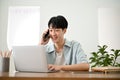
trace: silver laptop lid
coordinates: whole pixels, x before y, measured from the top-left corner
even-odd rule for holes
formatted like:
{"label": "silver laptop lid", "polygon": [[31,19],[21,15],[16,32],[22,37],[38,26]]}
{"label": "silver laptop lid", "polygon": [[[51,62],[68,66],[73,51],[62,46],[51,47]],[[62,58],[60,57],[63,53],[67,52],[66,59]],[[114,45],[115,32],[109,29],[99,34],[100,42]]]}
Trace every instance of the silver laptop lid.
{"label": "silver laptop lid", "polygon": [[41,45],[39,46],[13,46],[13,54],[15,65],[16,70],[18,71],[22,71],[37,72],[48,72],[48,67],[47,63],[46,54],[45,47]]}

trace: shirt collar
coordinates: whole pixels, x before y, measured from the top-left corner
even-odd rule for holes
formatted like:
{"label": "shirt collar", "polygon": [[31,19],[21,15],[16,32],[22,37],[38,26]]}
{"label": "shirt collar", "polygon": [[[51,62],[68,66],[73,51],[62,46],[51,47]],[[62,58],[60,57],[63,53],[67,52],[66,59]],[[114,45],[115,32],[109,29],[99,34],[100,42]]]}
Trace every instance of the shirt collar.
{"label": "shirt collar", "polygon": [[65,38],[65,42],[64,46],[71,47],[71,42],[66,39]]}
{"label": "shirt collar", "polygon": [[[51,43],[48,49],[49,54],[50,53],[55,52],[55,48],[53,43]],[[71,42],[66,39],[65,38],[65,42],[64,47],[69,47],[70,49],[71,45]]]}

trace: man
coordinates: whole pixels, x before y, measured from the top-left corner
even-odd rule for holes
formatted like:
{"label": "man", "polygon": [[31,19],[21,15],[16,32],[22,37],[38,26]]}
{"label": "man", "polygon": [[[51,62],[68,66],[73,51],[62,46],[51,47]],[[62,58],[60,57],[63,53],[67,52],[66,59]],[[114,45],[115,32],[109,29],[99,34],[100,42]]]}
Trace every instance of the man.
{"label": "man", "polygon": [[[79,43],[75,41],[68,41],[68,40],[64,38],[64,34],[65,34],[67,30],[68,24],[67,20],[62,16],[58,15],[60,16],[53,17],[49,20],[48,25],[48,30],[43,33],[40,43],[40,45],[44,45],[46,46],[46,50],[48,62],[49,64],[48,69],[51,70],[89,70],[89,64],[88,64],[86,56],[81,48],[81,47],[80,43]],[[51,39],[53,43],[51,44],[46,44],[50,41],[48,40]]]}

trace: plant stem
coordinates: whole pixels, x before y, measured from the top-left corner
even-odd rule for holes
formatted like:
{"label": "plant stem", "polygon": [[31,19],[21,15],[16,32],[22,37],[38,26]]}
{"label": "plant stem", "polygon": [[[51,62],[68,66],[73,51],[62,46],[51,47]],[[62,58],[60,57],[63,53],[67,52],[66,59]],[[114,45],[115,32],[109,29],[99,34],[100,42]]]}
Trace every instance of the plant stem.
{"label": "plant stem", "polygon": [[113,64],[114,67],[115,65],[115,64],[117,57],[115,57]]}

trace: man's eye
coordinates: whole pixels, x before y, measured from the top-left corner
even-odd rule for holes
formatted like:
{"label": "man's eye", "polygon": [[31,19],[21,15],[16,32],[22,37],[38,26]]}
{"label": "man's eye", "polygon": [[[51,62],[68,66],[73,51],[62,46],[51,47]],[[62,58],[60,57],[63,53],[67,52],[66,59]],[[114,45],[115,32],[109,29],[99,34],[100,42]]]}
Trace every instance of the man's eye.
{"label": "man's eye", "polygon": [[48,30],[51,32],[52,32],[52,30]]}
{"label": "man's eye", "polygon": [[59,31],[57,28],[55,31]]}

